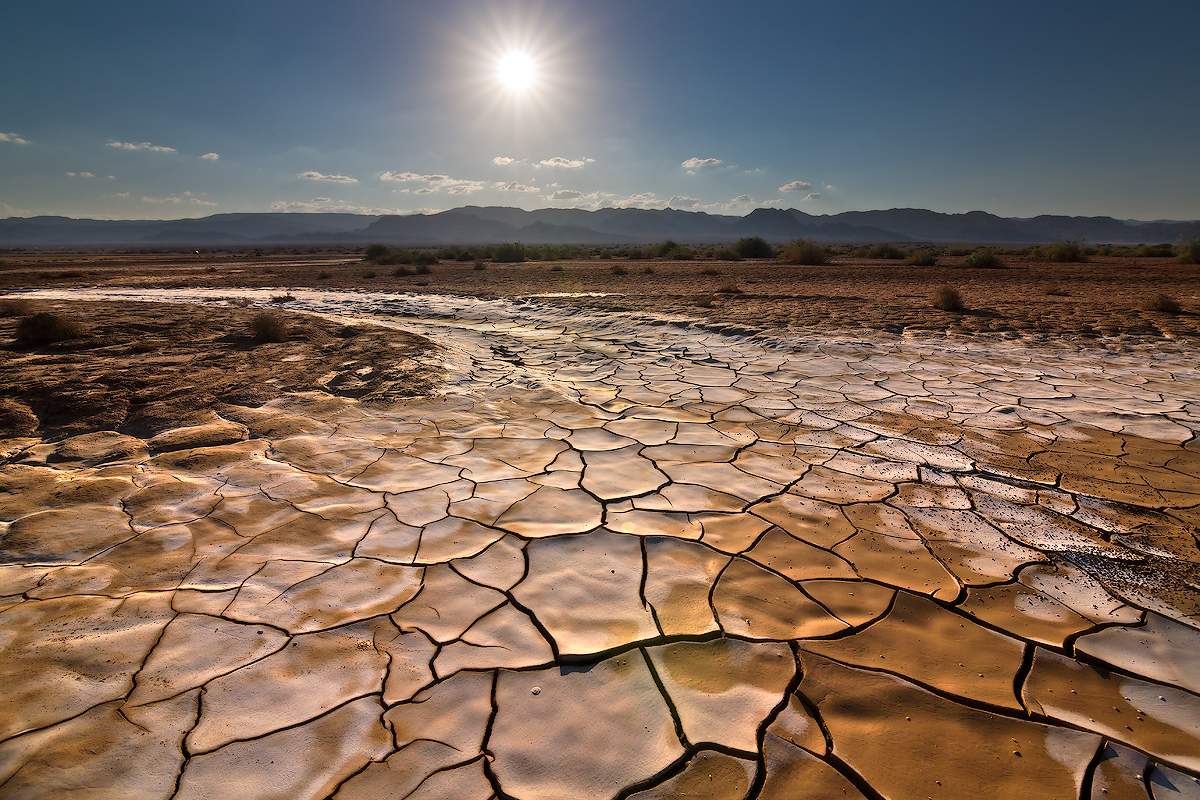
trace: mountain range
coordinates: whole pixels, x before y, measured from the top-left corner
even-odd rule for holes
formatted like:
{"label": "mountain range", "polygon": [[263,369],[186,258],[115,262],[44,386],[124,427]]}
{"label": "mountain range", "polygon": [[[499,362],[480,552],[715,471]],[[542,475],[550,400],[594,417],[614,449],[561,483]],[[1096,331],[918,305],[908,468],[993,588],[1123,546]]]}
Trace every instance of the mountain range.
{"label": "mountain range", "polygon": [[689,243],[729,242],[745,236],[760,236],[776,243],[801,238],[827,242],[912,242],[1002,244],[1033,244],[1062,240],[1126,244],[1176,242],[1200,236],[1200,221],[1140,221],[1101,217],[1047,215],[1014,219],[980,211],[952,214],[919,209],[895,209],[815,215],[794,209],[756,209],[742,217],[671,209],[604,208],[597,210],[550,208],[528,211],[516,208],[467,206],[430,214],[370,216],[346,213],[232,213],[177,220],[101,220],[48,216],[0,219],[0,248],[115,247],[155,248],[170,247],[362,245],[375,242],[400,245],[469,245],[518,241],[531,244],[639,244],[671,239]]}

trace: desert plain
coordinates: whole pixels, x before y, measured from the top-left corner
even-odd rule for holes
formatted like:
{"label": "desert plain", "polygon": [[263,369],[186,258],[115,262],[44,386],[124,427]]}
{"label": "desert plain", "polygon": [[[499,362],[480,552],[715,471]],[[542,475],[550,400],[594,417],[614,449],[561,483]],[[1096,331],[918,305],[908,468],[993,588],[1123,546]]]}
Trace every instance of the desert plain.
{"label": "desert plain", "polygon": [[[582,261],[436,264],[425,274],[362,263],[356,254],[56,253],[6,255],[0,284],[0,534],[0,797],[555,800],[570,798],[1200,798],[1200,268],[1161,259],[1098,258],[1074,266],[1014,258],[1001,270],[843,259],[811,268],[760,261]],[[39,345],[16,340],[21,319],[40,311],[73,321],[72,337]],[[945,284],[962,293],[963,311],[935,309],[932,294]],[[262,312],[282,326],[267,342],[252,334]],[[1178,313],[1148,310],[1158,294],[1178,300]]]}

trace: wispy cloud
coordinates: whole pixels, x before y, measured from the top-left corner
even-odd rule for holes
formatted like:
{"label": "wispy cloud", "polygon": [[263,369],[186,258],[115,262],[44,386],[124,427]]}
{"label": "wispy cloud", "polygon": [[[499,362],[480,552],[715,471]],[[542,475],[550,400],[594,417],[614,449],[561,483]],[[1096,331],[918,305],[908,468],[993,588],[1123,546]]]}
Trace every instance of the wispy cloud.
{"label": "wispy cloud", "polygon": [[500,181],[492,183],[492,188],[498,191],[506,192],[527,193],[536,193],[542,191],[541,187],[515,182],[505,182]]}
{"label": "wispy cloud", "polygon": [[481,181],[453,178],[447,175],[435,174],[421,174],[410,172],[401,172],[387,171],[380,174],[379,180],[385,182],[408,184],[415,184],[415,187],[407,187],[397,190],[404,193],[421,194],[429,194],[437,192],[441,192],[453,195],[461,195],[473,193],[483,190],[486,185]]}
{"label": "wispy cloud", "polygon": [[618,208],[665,208],[668,202],[661,199],[651,192],[644,192],[627,195],[599,191],[587,192],[563,188],[546,195],[546,199],[562,206],[595,210],[599,208],[611,207]]}
{"label": "wispy cloud", "polygon": [[14,132],[0,132],[0,142],[22,145],[29,144],[30,140]]}
{"label": "wispy cloud", "polygon": [[69,177],[88,178],[96,178],[96,173],[89,171],[68,171],[64,174]]}
{"label": "wispy cloud", "polygon": [[701,206],[702,201],[696,198],[686,196],[676,195],[670,198],[667,204],[672,208],[693,210]]}
{"label": "wispy cloud", "polygon": [[158,196],[141,196],[141,202],[157,205],[194,205],[204,207],[216,207],[217,203],[208,199],[204,194],[198,194],[188,191],[180,193]]}
{"label": "wispy cloud", "polygon": [[211,161],[215,161],[220,160],[220,154],[215,152],[208,152],[198,157],[202,160]]}
{"label": "wispy cloud", "polygon": [[812,189],[812,185],[810,182],[802,180],[793,180],[778,187],[778,191],[783,192],[795,192],[806,191]]}
{"label": "wispy cloud", "polygon": [[296,175],[301,179],[318,182],[323,182],[345,184],[351,184],[358,183],[358,179],[351,176],[336,174],[326,174],[313,170],[309,170]]}
{"label": "wispy cloud", "polygon": [[326,197],[316,197],[306,200],[275,200],[270,205],[270,210],[278,212],[290,212],[313,213],[319,212],[332,213],[349,213],[371,215],[400,214],[415,213],[411,211],[392,208],[377,208],[358,205]]}
{"label": "wispy cloud", "polygon": [[137,142],[117,141],[113,140],[106,143],[109,148],[125,151],[141,151],[161,153],[175,153],[178,151],[173,147],[160,145],[149,142]]}
{"label": "wispy cloud", "polygon": [[499,166],[507,166],[519,162],[519,160],[512,157],[499,155],[492,158],[492,163]]}
{"label": "wispy cloud", "polygon": [[689,174],[695,174],[702,170],[714,168],[722,165],[724,162],[720,159],[709,157],[700,157],[696,156],[687,159],[681,163],[681,167]]}
{"label": "wispy cloud", "polygon": [[559,156],[544,159],[538,162],[538,166],[553,168],[572,169],[578,169],[595,162],[592,158],[585,157],[578,159],[572,159]]}

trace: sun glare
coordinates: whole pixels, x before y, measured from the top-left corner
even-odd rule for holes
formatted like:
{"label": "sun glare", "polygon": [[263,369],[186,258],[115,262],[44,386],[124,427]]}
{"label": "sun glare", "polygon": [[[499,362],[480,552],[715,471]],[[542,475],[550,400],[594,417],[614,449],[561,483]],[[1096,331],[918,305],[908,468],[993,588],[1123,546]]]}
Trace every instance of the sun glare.
{"label": "sun glare", "polygon": [[496,65],[496,77],[503,88],[510,92],[517,93],[526,93],[536,87],[539,77],[537,65],[529,53],[521,51],[509,51],[500,57]]}

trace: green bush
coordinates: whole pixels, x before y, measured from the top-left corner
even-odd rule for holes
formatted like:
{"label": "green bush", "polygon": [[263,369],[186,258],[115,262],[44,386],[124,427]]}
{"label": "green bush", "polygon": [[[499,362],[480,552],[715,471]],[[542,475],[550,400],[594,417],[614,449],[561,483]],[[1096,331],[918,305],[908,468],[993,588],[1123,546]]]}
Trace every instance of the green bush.
{"label": "green bush", "polygon": [[994,251],[986,248],[981,248],[969,254],[962,262],[962,266],[970,268],[999,268],[1004,266],[1004,262],[1000,258]]}
{"label": "green bush", "polygon": [[1060,241],[1038,249],[1037,255],[1046,260],[1057,263],[1079,263],[1086,262],[1088,258],[1085,248],[1078,241]]}
{"label": "green bush", "polygon": [[854,255],[865,258],[895,260],[903,259],[905,256],[904,252],[894,245],[886,243],[880,243],[857,249],[854,251]]}
{"label": "green bush", "polygon": [[363,260],[368,261],[379,261],[386,257],[390,252],[387,246],[380,244],[371,244],[366,247],[364,251],[364,256]]}
{"label": "green bush", "polygon": [[[1162,244],[1144,244],[1140,245],[1133,250],[1132,255],[1136,257],[1170,258],[1177,255],[1174,247],[1170,244],[1160,243]],[[1183,251],[1187,248],[1186,242],[1180,249],[1179,255],[1183,255]],[[1198,240],[1192,240],[1194,244]],[[1195,259],[1190,263],[1196,263]]]}
{"label": "green bush", "polygon": [[505,263],[517,263],[526,261],[526,248],[520,243],[515,242],[498,245],[494,248],[492,254],[492,260],[496,262]]}
{"label": "green bush", "polygon": [[739,252],[734,249],[729,247],[725,247],[717,250],[713,254],[714,259],[725,261],[742,261],[743,257]]}
{"label": "green bush", "polygon": [[774,256],[774,249],[766,240],[757,236],[740,238],[734,245],[733,249],[742,258],[770,258]]}
{"label": "green bush", "polygon": [[829,255],[827,248],[817,243],[805,240],[798,240],[784,247],[782,254],[783,259],[786,263],[804,265],[823,265],[828,263]]}
{"label": "green bush", "polygon": [[1191,264],[1200,264],[1200,238],[1193,238],[1180,245],[1177,257],[1180,263]]}

